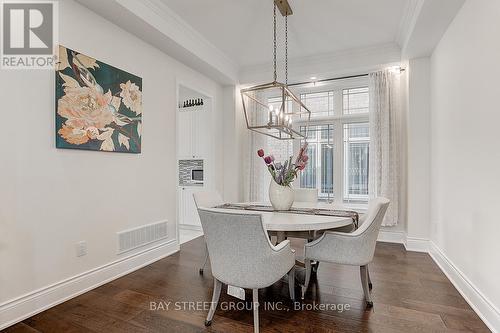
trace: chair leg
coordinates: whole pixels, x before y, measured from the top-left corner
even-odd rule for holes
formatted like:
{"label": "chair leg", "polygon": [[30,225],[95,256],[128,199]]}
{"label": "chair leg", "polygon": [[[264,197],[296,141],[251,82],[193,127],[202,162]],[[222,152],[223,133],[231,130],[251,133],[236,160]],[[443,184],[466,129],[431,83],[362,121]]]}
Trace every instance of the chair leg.
{"label": "chair leg", "polygon": [[374,305],[373,304],[370,293],[368,283],[368,266],[366,265],[364,266],[360,266],[360,272],[362,285],[367,307],[370,308]]}
{"label": "chair leg", "polygon": [[370,292],[373,288],[373,286],[370,276],[369,269],[368,265],[366,266],[367,272],[368,282]]}
{"label": "chair leg", "polygon": [[304,284],[301,288],[301,298],[303,299],[305,298],[305,294],[307,290],[309,283],[312,269],[311,266],[311,262],[309,259],[305,259],[305,279]]}
{"label": "chair leg", "polygon": [[254,328],[254,332],[257,333],[259,332],[259,312],[258,307],[259,309],[258,294],[258,289],[253,289],[253,310]]}
{"label": "chair leg", "polygon": [[318,269],[319,269],[319,263],[320,265],[319,261],[314,261],[314,264],[312,264],[312,272],[317,273]]}
{"label": "chair leg", "polygon": [[210,308],[207,318],[205,322],[205,326],[210,326],[217,307],[221,292],[222,286],[222,282],[218,281],[215,277],[214,279],[214,287],[211,305]]}
{"label": "chair leg", "polygon": [[207,246],[206,248],[205,246],[205,257],[204,262],[200,269],[199,270],[199,274],[202,275],[203,275],[204,269],[207,263],[209,255],[208,250]]}
{"label": "chair leg", "polygon": [[294,265],[290,271],[289,271],[288,275],[288,279],[289,289],[290,299],[293,301],[295,301],[295,267]]}

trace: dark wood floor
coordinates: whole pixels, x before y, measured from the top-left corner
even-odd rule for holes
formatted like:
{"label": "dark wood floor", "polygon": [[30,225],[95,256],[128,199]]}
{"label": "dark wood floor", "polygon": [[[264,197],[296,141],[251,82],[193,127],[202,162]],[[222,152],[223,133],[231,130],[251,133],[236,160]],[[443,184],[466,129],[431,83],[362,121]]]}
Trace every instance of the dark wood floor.
{"label": "dark wood floor", "polygon": [[[350,310],[341,312],[321,309],[306,311],[296,311],[288,300],[288,289],[286,283],[278,283],[260,292],[260,300],[282,305],[282,310],[260,309],[261,332],[458,332],[490,332],[427,254],[408,252],[399,244],[378,243],[374,261],[370,266],[373,287],[374,309],[365,310],[358,268],[322,263],[304,303],[339,304],[350,304]],[[252,332],[252,310],[217,309],[211,328],[204,328],[204,321],[207,311],[190,309],[180,310],[151,310],[151,302],[197,302],[210,301],[213,281],[208,266],[203,276],[198,275],[198,268],[203,257],[204,243],[201,237],[181,246],[180,252],[159,261],[37,315],[7,329],[3,332],[203,332]],[[233,297],[226,295],[224,287],[221,302],[237,301]],[[301,252],[301,241],[293,241],[299,257]]]}

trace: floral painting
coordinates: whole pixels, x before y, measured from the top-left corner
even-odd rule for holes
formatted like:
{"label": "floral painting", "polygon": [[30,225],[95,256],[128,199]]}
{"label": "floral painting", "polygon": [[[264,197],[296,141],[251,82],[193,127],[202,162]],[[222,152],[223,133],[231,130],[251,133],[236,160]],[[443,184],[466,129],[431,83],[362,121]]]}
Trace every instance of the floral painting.
{"label": "floral painting", "polygon": [[76,51],[60,46],[58,69],[56,73],[56,148],[67,148],[93,150],[136,153],[141,153],[142,99],[142,78],[99,61]]}

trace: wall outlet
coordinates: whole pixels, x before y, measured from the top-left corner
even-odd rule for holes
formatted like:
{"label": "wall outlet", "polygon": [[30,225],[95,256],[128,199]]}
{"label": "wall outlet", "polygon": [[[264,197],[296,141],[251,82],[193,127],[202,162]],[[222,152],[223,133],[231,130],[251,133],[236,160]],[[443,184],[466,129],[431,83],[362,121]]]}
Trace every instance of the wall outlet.
{"label": "wall outlet", "polygon": [[83,256],[87,254],[87,245],[86,241],[81,241],[77,243],[76,244],[76,256],[79,257]]}

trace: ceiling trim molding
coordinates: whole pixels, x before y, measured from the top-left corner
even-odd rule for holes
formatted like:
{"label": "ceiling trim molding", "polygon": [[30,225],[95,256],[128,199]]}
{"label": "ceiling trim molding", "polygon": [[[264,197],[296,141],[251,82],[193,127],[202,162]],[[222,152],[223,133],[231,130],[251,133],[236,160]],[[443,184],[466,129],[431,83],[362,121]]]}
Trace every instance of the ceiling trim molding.
{"label": "ceiling trim molding", "polygon": [[[149,8],[155,13],[161,13],[161,18],[168,22],[174,21],[176,27],[181,28],[179,30],[185,33],[184,37],[188,37],[195,45],[201,45],[225,62],[236,68],[237,68],[237,64],[228,56],[202,35],[166,5],[159,0],[141,0],[140,2]],[[120,3],[125,2],[131,2],[131,0],[118,0]]]}
{"label": "ceiling trim molding", "polygon": [[435,48],[462,6],[465,0],[441,0],[437,1],[431,0],[410,0],[400,26],[400,30],[396,38],[396,42],[401,46],[403,59],[410,59],[431,56]]}
{"label": "ceiling trim molding", "polygon": [[405,9],[405,12],[401,20],[400,25],[395,40],[397,42],[401,49],[404,49],[407,43],[416,24],[418,17],[423,6],[425,0],[409,0]]}
{"label": "ceiling trim molding", "polygon": [[168,55],[221,84],[235,84],[238,80],[238,65],[222,51],[216,47],[173,11],[159,0],[105,0],[76,0],[76,1],[148,43],[154,46]]}
{"label": "ceiling trim molding", "polygon": [[[236,81],[237,77],[238,67],[236,63],[204,37],[177,14],[159,0],[143,0],[139,1],[133,0],[115,0],[122,6],[132,11],[136,15],[140,16],[141,12],[134,9],[143,4],[150,12],[142,12],[142,17],[148,24],[154,24],[154,27],[186,49],[193,53],[206,63],[210,64]],[[147,19],[150,14],[156,16],[161,20],[155,23],[145,19]]]}
{"label": "ceiling trim molding", "polygon": [[[401,59],[401,49],[395,42],[382,44],[367,47],[309,56],[289,59],[289,82],[294,81],[303,81],[307,80],[312,76],[316,76],[318,79],[330,77],[332,75],[339,75],[357,73],[361,71],[370,71],[379,69],[389,64],[399,63]],[[242,67],[239,74],[240,83],[245,84],[253,84],[272,80],[273,65],[271,61],[267,63]],[[282,73],[283,63],[278,61],[278,79],[283,78]]]}

